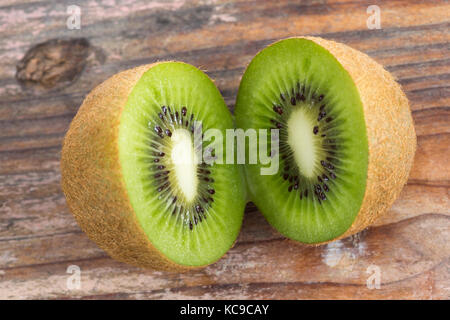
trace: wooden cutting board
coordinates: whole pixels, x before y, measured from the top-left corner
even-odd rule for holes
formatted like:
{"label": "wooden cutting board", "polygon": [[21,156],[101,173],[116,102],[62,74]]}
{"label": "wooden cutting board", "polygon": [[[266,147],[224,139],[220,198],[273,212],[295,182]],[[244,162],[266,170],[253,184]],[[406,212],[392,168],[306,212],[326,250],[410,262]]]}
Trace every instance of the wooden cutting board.
{"label": "wooden cutting board", "polygon": [[[81,14],[81,29],[76,29],[76,10],[61,1],[0,0],[0,298],[34,298],[217,299],[414,299],[450,299],[450,207],[449,194],[450,90],[448,85],[450,77],[450,6],[447,1],[419,1],[411,0],[369,1],[380,9],[381,29],[368,29],[367,21],[373,13],[365,1],[338,0],[277,1],[126,1],[77,1]],[[373,227],[355,236],[320,247],[308,247],[286,240],[271,228],[253,205],[248,205],[241,234],[234,248],[219,262],[203,270],[181,274],[141,270],[112,260],[82,233],[68,210],[60,186],[59,158],[62,140],[71,120],[88,91],[119,70],[158,60],[181,60],[200,67],[214,79],[232,111],[240,79],[247,64],[257,52],[275,40],[296,35],[316,35],[345,43],[368,54],[394,74],[410,100],[418,138],[418,150],[408,183],[388,214]],[[78,269],[81,273],[80,288],[72,281]],[[51,39],[59,39],[42,46],[35,46]],[[377,277],[380,281],[379,289],[375,287]]]}

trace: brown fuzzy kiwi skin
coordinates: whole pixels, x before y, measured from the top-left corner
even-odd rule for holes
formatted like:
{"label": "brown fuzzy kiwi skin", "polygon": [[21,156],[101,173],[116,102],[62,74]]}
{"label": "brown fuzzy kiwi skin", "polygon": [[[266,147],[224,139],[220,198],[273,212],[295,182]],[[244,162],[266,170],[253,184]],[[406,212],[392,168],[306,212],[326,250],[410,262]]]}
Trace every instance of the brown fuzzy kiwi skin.
{"label": "brown fuzzy kiwi skin", "polygon": [[135,266],[157,270],[172,271],[185,271],[200,268],[180,265],[173,262],[167,258],[151,244],[139,223],[129,200],[123,178],[119,159],[118,138],[120,119],[123,110],[132,89],[144,73],[158,63],[141,66],[121,72],[111,77],[91,91],[84,101],[72,122],[63,142],[61,161],[62,181],[62,187],[68,206],[81,228],[97,245],[108,253],[112,258]]}
{"label": "brown fuzzy kiwi skin", "polygon": [[359,212],[350,228],[342,235],[325,243],[350,236],[361,231],[371,225],[379,218],[385,214],[399,195],[408,178],[412,166],[417,144],[414,125],[408,100],[400,86],[389,72],[367,55],[340,43],[315,37],[303,37],[312,41],[329,51],[347,71],[353,80],[358,90],[363,105],[368,142],[369,156],[365,195]]}

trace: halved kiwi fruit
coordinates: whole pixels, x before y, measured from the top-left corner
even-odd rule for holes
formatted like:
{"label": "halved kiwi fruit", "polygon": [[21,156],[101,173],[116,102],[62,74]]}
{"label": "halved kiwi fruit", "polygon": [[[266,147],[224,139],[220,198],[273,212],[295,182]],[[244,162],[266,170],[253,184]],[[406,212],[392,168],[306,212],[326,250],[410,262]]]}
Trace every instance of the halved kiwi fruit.
{"label": "halved kiwi fruit", "polygon": [[[208,164],[197,157],[197,151],[206,147],[202,143],[196,148],[194,131],[200,133],[210,128],[219,129],[225,134],[225,130],[233,127],[232,117],[220,93],[211,80],[201,71],[190,65],[179,62],[163,62],[139,67],[116,74],[94,89],[86,98],[71,124],[64,141],[62,152],[62,186],[69,206],[81,227],[95,242],[115,259],[138,266],[160,269],[179,270],[207,265],[219,259],[235,242],[241,226],[245,204],[245,191],[241,181],[241,176],[236,166],[223,164]],[[203,127],[196,126],[200,122]]]}
{"label": "halved kiwi fruit", "polygon": [[291,38],[274,43],[260,52],[250,63],[243,76],[238,93],[235,111],[237,127],[245,129],[279,129],[279,155],[280,171],[274,175],[261,175],[262,164],[246,165],[245,171],[250,197],[271,224],[286,237],[305,243],[321,243],[353,234],[365,228],[386,211],[399,194],[408,177],[416,147],[416,137],[408,101],[401,89],[389,73],[365,54],[338,43],[318,38]]}

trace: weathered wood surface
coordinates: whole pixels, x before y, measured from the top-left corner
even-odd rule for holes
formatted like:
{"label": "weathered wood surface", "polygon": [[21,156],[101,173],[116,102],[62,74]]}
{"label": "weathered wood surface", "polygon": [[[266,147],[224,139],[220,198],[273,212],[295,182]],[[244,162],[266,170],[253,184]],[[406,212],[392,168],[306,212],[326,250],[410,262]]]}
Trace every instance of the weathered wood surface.
{"label": "weathered wood surface", "polygon": [[[315,0],[301,1],[224,1],[216,0],[194,1],[175,0],[171,1],[90,0],[76,2],[81,8],[81,30],[69,30],[66,26],[68,1],[0,0],[0,298],[129,298],[170,299],[183,298],[268,299],[343,298],[450,299],[450,205],[449,196],[450,90],[448,84],[450,77],[450,6],[447,1],[392,0],[388,1]],[[248,206],[241,234],[235,247],[220,261],[204,270],[180,274],[141,270],[113,261],[82,233],[67,208],[60,186],[59,158],[62,138],[85,95],[96,85],[119,70],[161,59],[178,59],[203,68],[216,82],[232,111],[240,78],[248,62],[263,47],[277,39],[301,34],[316,35],[343,42],[367,53],[391,71],[402,85],[411,103],[418,137],[418,150],[409,182],[387,216],[371,228],[356,236],[321,247],[307,247],[285,240],[268,225],[253,205]],[[90,44],[83,71],[63,87],[41,87],[39,81],[26,86],[16,74],[16,67],[29,49],[48,39],[86,38]],[[369,4],[377,4],[381,10],[381,30],[368,30],[366,9]],[[81,289],[69,290],[66,284],[69,275],[66,271],[71,264],[81,267]],[[381,289],[369,289],[366,285],[370,265],[380,267]]]}

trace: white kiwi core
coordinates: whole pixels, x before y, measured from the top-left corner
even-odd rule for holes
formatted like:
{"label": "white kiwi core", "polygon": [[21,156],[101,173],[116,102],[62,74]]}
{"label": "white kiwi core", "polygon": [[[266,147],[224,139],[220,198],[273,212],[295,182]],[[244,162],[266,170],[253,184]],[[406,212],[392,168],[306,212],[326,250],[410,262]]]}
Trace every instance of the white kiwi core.
{"label": "white kiwi core", "polygon": [[307,178],[311,178],[314,177],[316,164],[318,157],[318,149],[316,145],[316,138],[313,132],[314,124],[313,126],[314,120],[310,118],[312,116],[308,108],[297,108],[293,110],[287,123],[288,129],[288,143],[293,153],[295,161],[297,164],[302,175]]}
{"label": "white kiwi core", "polygon": [[182,129],[178,129],[173,132],[171,139],[172,146],[170,155],[173,166],[175,178],[178,186],[187,202],[193,201],[197,192],[198,178],[196,173],[197,159],[194,148],[191,134],[188,130]]}

